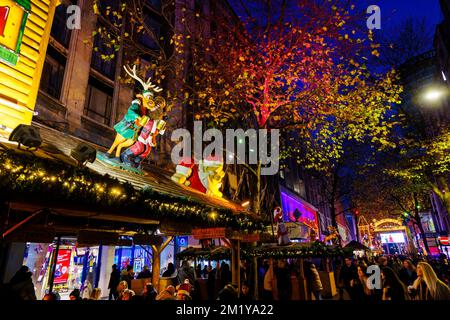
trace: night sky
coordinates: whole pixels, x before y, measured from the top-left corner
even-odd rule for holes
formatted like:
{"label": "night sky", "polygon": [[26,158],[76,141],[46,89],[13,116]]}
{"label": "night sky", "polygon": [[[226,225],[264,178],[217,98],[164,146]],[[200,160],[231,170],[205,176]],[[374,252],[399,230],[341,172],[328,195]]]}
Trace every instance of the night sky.
{"label": "night sky", "polygon": [[357,1],[358,5],[367,4],[365,7],[372,4],[379,6],[381,10],[382,24],[382,29],[384,27],[389,28],[396,25],[403,20],[410,17],[421,19],[421,18],[425,17],[430,27],[434,29],[436,25],[442,20],[442,15],[439,4],[439,0],[365,0],[363,1]]}
{"label": "night sky", "polygon": [[[438,24],[442,19],[442,14],[440,9],[439,0],[356,0],[358,1],[353,1],[359,10],[365,12],[365,11],[369,5],[377,5],[381,8],[382,25],[382,29],[389,29],[393,28],[409,17],[416,19],[421,19],[425,17],[431,32],[434,32],[436,24]],[[250,10],[254,1],[236,0],[229,0],[238,15],[245,17],[244,11],[240,5],[241,1],[246,4]]]}

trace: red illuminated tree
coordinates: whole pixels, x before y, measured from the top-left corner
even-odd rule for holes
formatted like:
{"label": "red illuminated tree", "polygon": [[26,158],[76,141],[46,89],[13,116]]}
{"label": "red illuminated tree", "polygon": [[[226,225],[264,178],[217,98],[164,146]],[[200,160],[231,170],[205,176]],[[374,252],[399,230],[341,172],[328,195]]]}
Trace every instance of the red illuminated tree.
{"label": "red illuminated tree", "polygon": [[[194,81],[186,86],[186,95],[189,99],[189,104],[196,108],[196,119],[206,119],[215,126],[236,125],[257,128],[278,128],[288,135],[292,135],[294,142],[287,142],[283,147],[284,157],[295,157],[307,167],[327,174],[333,171],[343,155],[343,144],[347,141],[368,142],[377,148],[393,147],[387,136],[393,125],[387,114],[393,104],[398,102],[401,87],[395,84],[396,76],[393,72],[377,75],[369,71],[366,65],[369,55],[378,56],[378,45],[373,42],[372,33],[366,29],[364,17],[355,14],[353,5],[340,1],[273,1],[251,3],[245,2],[251,9],[244,7],[249,14],[242,24],[234,25],[227,21],[215,21],[216,28],[208,32],[191,36]],[[256,178],[256,197],[254,203],[255,211],[259,211],[262,198],[260,194],[260,165],[249,168]],[[301,139],[302,145],[297,144]]]}

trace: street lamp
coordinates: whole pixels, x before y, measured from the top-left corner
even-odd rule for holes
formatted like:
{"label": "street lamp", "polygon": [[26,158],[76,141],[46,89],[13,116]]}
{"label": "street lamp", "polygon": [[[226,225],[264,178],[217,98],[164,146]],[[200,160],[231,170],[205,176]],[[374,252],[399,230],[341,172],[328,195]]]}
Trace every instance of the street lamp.
{"label": "street lamp", "polygon": [[431,86],[423,92],[422,96],[422,100],[425,102],[429,103],[433,103],[437,102],[442,98],[448,93],[448,89],[445,88],[441,86]]}
{"label": "street lamp", "polygon": [[428,101],[433,102],[437,100],[441,97],[443,96],[443,91],[434,89],[432,89],[424,94],[424,99]]}

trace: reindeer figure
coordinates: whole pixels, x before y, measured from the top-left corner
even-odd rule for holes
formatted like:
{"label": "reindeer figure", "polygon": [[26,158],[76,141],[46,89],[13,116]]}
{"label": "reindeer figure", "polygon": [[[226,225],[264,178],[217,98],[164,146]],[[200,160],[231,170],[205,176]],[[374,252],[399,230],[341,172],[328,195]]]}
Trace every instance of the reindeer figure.
{"label": "reindeer figure", "polygon": [[164,108],[166,104],[164,98],[160,97],[154,98],[154,94],[162,91],[163,89],[153,84],[150,77],[146,82],[137,75],[135,64],[132,69],[127,66],[124,66],[125,72],[131,77],[136,80],[142,85],[143,89],[142,93],[136,95],[136,99],[132,101],[131,105],[128,110],[123,119],[114,126],[116,133],[115,140],[106,154],[107,157],[120,162],[120,156],[122,149],[132,146],[137,139],[142,128],[148,120],[148,113],[153,112],[160,108]]}

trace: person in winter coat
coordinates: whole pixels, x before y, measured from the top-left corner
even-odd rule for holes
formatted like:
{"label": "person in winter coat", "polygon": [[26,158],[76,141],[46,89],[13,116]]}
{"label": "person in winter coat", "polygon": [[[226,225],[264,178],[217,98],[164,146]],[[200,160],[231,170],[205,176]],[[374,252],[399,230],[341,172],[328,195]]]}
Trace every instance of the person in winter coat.
{"label": "person in winter coat", "polygon": [[143,295],[144,301],[148,302],[149,301],[153,301],[156,299],[157,293],[156,289],[155,289],[151,283],[147,283],[144,288],[144,291]]}
{"label": "person in winter coat", "polygon": [[120,278],[120,272],[118,269],[116,264],[115,264],[113,265],[112,266],[112,270],[109,281],[108,288],[110,290],[109,295],[109,300],[116,300],[118,296],[117,289],[118,284],[119,286]]}
{"label": "person in winter coat", "polygon": [[169,263],[166,270],[162,275],[162,277],[171,277],[173,276],[175,272],[175,268],[173,263]]}
{"label": "person in winter coat", "polygon": [[122,270],[120,277],[120,281],[126,281],[129,289],[130,287],[131,289],[131,282],[134,278],[135,272],[134,274],[133,267],[134,266],[128,265],[127,268]]}
{"label": "person in winter coat", "polygon": [[278,296],[279,300],[285,301],[289,299],[290,293],[290,271],[287,265],[287,262],[283,259],[279,260],[278,259],[277,267],[278,268],[274,269],[276,280],[277,278],[277,288]]}
{"label": "person in winter coat", "polygon": [[251,295],[250,292],[250,288],[248,283],[244,281],[241,285],[241,292],[239,298],[239,302],[242,303],[247,303],[252,301],[253,300]]}
{"label": "person in winter coat", "polygon": [[143,270],[138,274],[137,279],[139,279],[152,278],[152,274],[151,271],[150,271],[148,266],[144,266]]}
{"label": "person in winter coat", "polygon": [[405,286],[409,286],[413,284],[417,277],[416,269],[411,260],[407,259],[403,261],[403,267],[399,270],[398,274],[400,279],[404,284]]}
{"label": "person in winter coat", "polygon": [[217,300],[224,301],[222,302],[228,303],[237,302],[238,300],[238,294],[237,289],[234,285],[230,284],[228,284],[219,292]]}
{"label": "person in winter coat", "polygon": [[271,301],[274,299],[273,292],[273,285],[275,277],[273,264],[273,260],[271,258],[269,261],[269,265],[267,270],[265,273],[264,277],[263,290],[263,294],[262,299],[265,301]]}
{"label": "person in winter coat", "polygon": [[188,261],[183,261],[181,266],[178,271],[178,283],[182,284],[184,283],[187,278],[192,286],[194,284],[196,279],[195,275],[195,271],[194,268],[189,265]]}
{"label": "person in winter coat", "polygon": [[128,285],[126,281],[120,281],[119,285],[117,287],[117,292],[118,296],[116,300],[122,300],[123,298],[123,293],[128,289]]}
{"label": "person in winter coat", "polygon": [[436,274],[431,265],[425,262],[419,262],[417,268],[417,278],[412,286],[408,287],[409,292],[411,296],[418,300],[450,300],[450,290],[448,286],[443,282],[439,280]]}
{"label": "person in winter coat", "polygon": [[9,283],[12,292],[18,299],[23,300],[37,300],[35,293],[34,285],[32,281],[32,273],[27,266],[21,266],[14,276],[11,279]]}
{"label": "person in winter coat", "polygon": [[172,285],[170,285],[166,287],[166,289],[161,292],[156,296],[156,300],[173,300],[177,299],[175,297],[176,290],[174,286]]}
{"label": "person in winter coat", "polygon": [[87,279],[86,279],[82,287],[81,292],[81,298],[84,300],[89,300],[91,297],[93,290],[93,288],[91,282]]}
{"label": "person in winter coat", "polygon": [[[341,267],[339,275],[339,286],[341,290],[345,289],[349,295],[351,300],[355,300],[355,296],[353,290],[351,286],[351,280],[353,280],[358,279],[357,270],[356,266],[353,263],[352,259],[350,258],[345,258],[345,262],[343,266]],[[343,296],[343,294],[342,293],[341,296],[341,300]]]}
{"label": "person in winter coat", "polygon": [[75,289],[69,294],[69,298],[71,301],[75,301],[82,300],[80,296],[80,291],[79,289]]}
{"label": "person in winter coat", "polygon": [[101,289],[99,288],[94,288],[91,295],[90,300],[101,300]]}
{"label": "person in winter coat", "polygon": [[355,300],[360,301],[370,301],[374,299],[373,296],[372,291],[369,287],[368,283],[367,268],[368,268],[365,262],[361,261],[358,265],[357,269],[358,279],[355,279],[351,280],[351,286],[353,289]]}
{"label": "person in winter coat", "polygon": [[221,284],[223,288],[232,281],[232,276],[231,272],[230,267],[226,262],[222,263],[220,270],[220,274]]}
{"label": "person in winter coat", "polygon": [[386,267],[381,270],[382,285],[383,289],[383,293],[382,300],[403,301],[408,300],[408,296],[406,288],[402,282],[398,277],[394,270],[389,267]]}
{"label": "person in winter coat", "polygon": [[316,267],[313,263],[309,262],[305,262],[305,274],[307,277],[312,293],[313,293],[316,300],[322,300],[321,291],[322,293],[323,287],[318,271]]}

